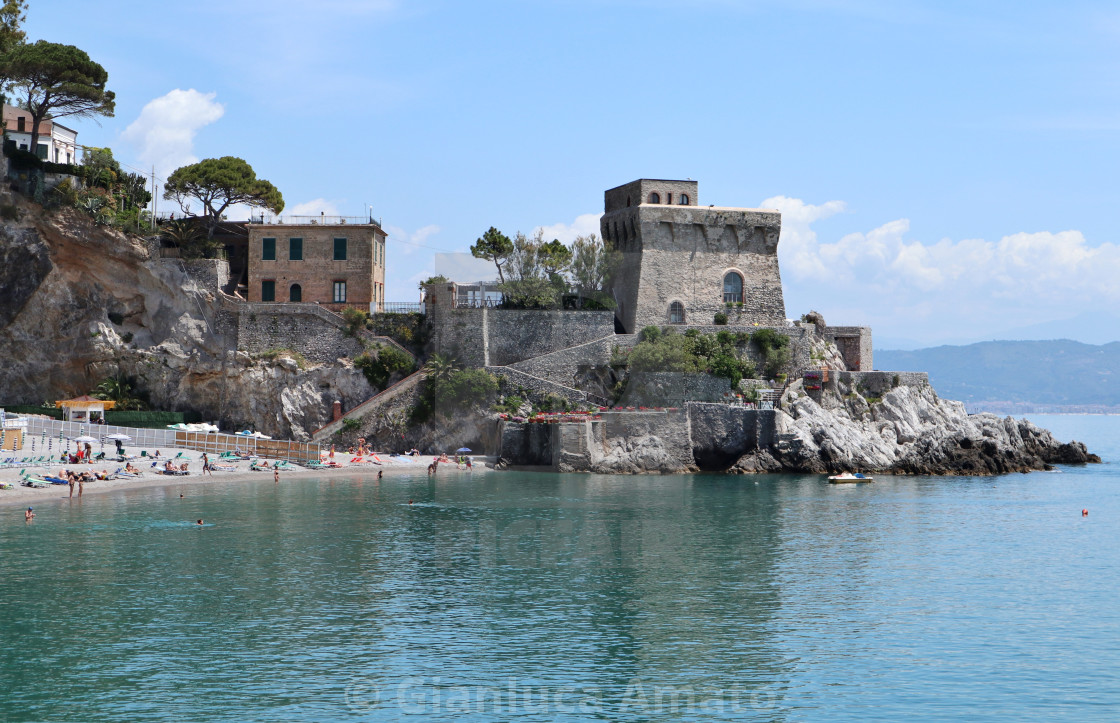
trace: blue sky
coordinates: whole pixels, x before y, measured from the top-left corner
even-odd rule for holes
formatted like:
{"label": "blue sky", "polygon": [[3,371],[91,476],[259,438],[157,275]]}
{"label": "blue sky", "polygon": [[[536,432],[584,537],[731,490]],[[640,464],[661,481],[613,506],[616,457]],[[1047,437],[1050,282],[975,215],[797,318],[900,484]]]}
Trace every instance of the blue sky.
{"label": "blue sky", "polygon": [[456,1],[448,0],[197,0],[189,4],[102,0],[36,0],[26,23],[29,38],[76,44],[105,66],[118,99],[115,119],[75,121],[81,143],[111,146],[119,160],[164,176],[183,162],[224,155],[242,156],[283,191],[288,210],[362,215],[369,204],[389,229],[388,299],[416,300],[416,280],[432,273],[434,253],[463,251],[491,224],[511,233],[540,227],[567,242],[578,231],[596,231],[604,189],[641,177],[698,179],[702,204],[779,207],[784,213],[780,255],[789,316],[818,308],[832,324],[872,324],[879,342],[912,339],[931,344],[1024,335],[1024,328],[1074,318],[1119,339],[1120,317],[1108,316],[1120,301],[1120,263],[1115,212],[1120,143],[1120,7],[1107,2],[924,2],[861,0],[774,2],[623,0]]}

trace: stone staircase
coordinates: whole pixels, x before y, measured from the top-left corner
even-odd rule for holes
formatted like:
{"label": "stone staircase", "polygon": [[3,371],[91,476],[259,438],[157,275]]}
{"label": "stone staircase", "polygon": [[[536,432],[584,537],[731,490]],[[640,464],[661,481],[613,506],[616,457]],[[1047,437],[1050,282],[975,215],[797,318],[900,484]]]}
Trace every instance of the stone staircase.
{"label": "stone staircase", "polygon": [[331,422],[312,433],[312,439],[318,442],[325,441],[343,428],[344,419],[361,419],[384,408],[388,405],[399,400],[402,396],[413,392],[416,388],[426,377],[426,372],[421,369],[344,413],[340,419]]}

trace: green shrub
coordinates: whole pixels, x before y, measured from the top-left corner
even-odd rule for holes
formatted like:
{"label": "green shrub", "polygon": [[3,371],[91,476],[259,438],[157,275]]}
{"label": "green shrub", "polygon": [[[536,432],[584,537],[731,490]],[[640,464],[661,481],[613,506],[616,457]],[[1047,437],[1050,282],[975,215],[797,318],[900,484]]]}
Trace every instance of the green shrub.
{"label": "green shrub", "polygon": [[0,204],[0,218],[10,221],[18,221],[20,218],[20,209],[13,204]]}
{"label": "green shrub", "polygon": [[361,427],[361,422],[359,419],[346,417],[342,421],[342,431],[347,432],[351,432],[356,430]]}
{"label": "green shrub", "polygon": [[660,327],[652,325],[646,327],[641,330],[639,337],[639,342],[655,342],[658,338],[662,336],[662,331]]}
{"label": "green shrub", "polygon": [[714,316],[713,320],[715,325],[727,325],[728,321],[728,317],[726,313],[721,312],[717,312]]}
{"label": "green shrub", "polygon": [[358,332],[365,327],[370,318],[369,312],[349,305],[342,310],[341,315],[347,325],[344,333],[348,336],[353,337],[357,336]]}
{"label": "green shrub", "polygon": [[405,352],[391,345],[381,345],[376,348],[376,356],[371,355],[369,351],[363,352],[354,359],[354,366],[362,371],[371,385],[380,391],[386,387],[393,374],[398,372],[409,373],[415,368],[415,363],[412,357]]}
{"label": "green shrub", "polygon": [[487,405],[497,394],[499,386],[497,377],[482,369],[465,369],[454,371],[444,378],[437,379],[434,385],[434,394],[435,408],[443,413]]}
{"label": "green shrub", "polygon": [[512,415],[518,413],[525,400],[518,396],[507,396],[492,407],[493,411],[500,413],[504,413]]}
{"label": "green shrub", "polygon": [[122,335],[122,341],[127,344],[132,342],[134,337],[133,332],[129,331]]}

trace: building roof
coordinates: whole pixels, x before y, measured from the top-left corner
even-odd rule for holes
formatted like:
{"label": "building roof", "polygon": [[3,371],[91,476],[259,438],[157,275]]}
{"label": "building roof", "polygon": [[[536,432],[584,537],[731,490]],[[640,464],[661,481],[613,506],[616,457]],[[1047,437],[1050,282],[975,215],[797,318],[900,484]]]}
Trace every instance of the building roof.
{"label": "building roof", "polygon": [[83,395],[73,399],[56,401],[55,406],[59,408],[69,408],[86,409],[90,408],[107,409],[111,409],[115,406],[116,402],[107,400],[98,399],[88,395]]}

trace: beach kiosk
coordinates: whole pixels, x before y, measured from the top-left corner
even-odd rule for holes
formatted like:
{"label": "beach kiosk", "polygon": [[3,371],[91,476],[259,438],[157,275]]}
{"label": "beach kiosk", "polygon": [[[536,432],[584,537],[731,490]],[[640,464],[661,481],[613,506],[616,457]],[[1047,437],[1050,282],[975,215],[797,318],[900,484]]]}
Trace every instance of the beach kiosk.
{"label": "beach kiosk", "polygon": [[105,411],[114,407],[117,402],[97,399],[88,395],[83,395],[73,399],[56,401],[55,406],[64,410],[64,421],[89,423],[94,417],[103,418]]}

